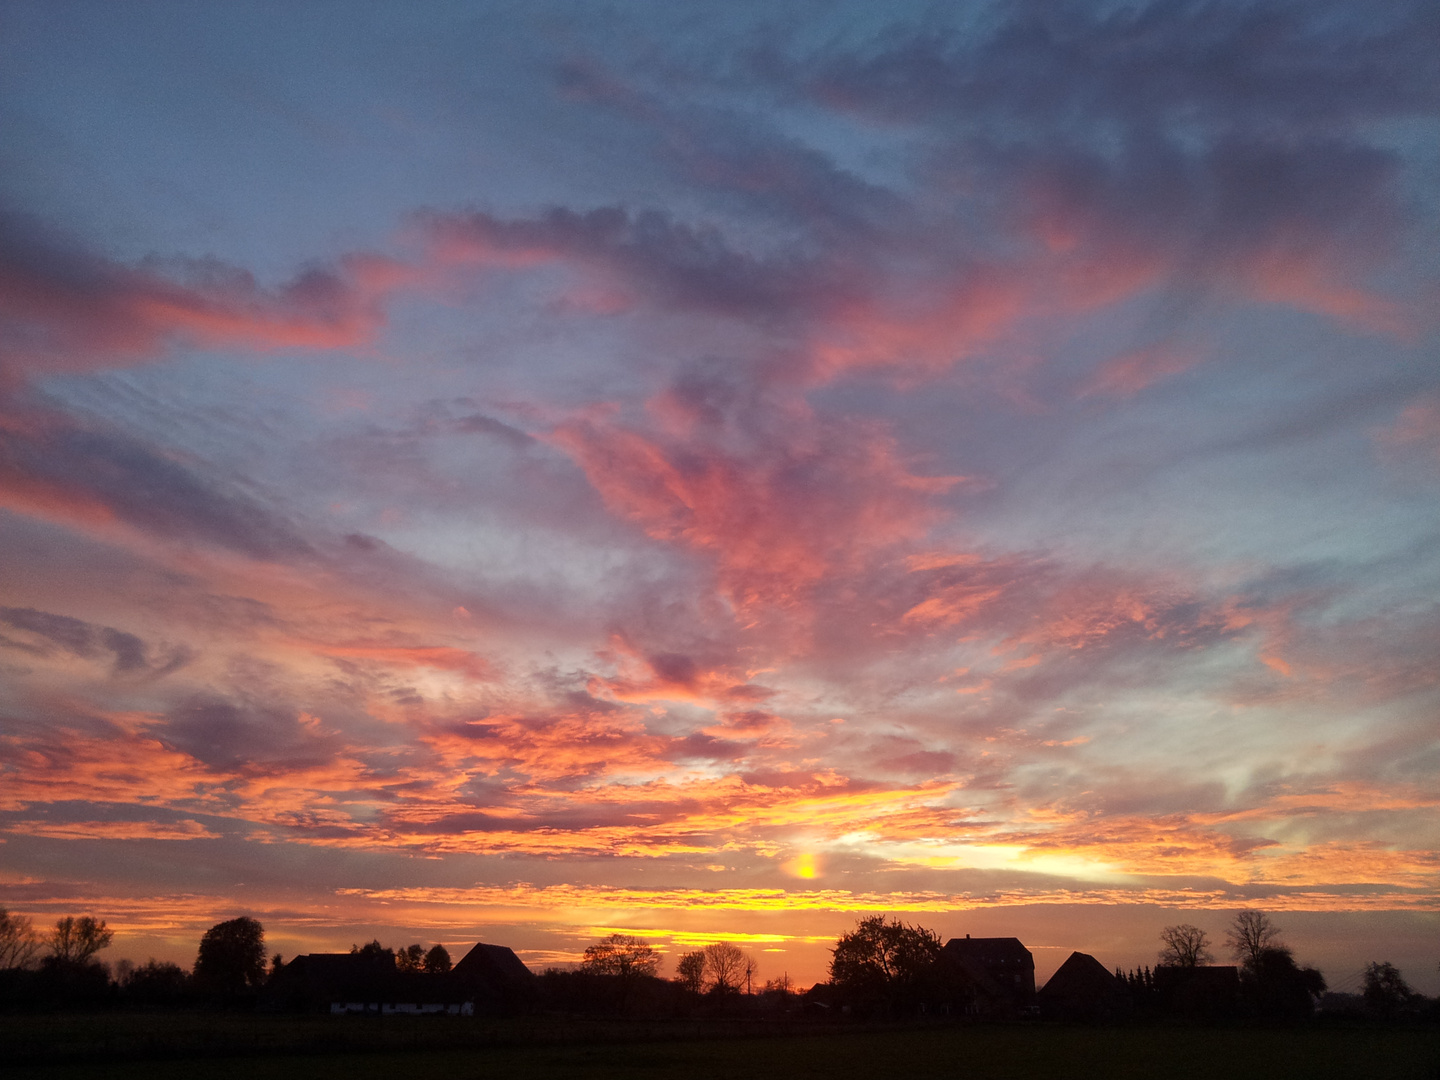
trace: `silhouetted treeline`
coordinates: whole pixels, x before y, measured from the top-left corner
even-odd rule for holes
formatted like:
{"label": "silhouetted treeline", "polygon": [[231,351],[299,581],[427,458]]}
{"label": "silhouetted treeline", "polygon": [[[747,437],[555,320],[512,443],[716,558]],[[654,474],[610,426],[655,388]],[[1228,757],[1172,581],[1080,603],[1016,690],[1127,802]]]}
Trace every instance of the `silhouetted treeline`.
{"label": "silhouetted treeline", "polygon": [[653,1018],[724,1016],[783,1016],[799,1010],[801,1003],[786,975],[765,983],[758,982],[759,966],[755,959],[732,942],[719,941],[677,958],[675,979],[659,978],[660,955],[647,943],[633,936],[616,933],[587,949],[577,970],[548,969],[537,980],[535,1003],[538,1010],[569,1015]]}
{"label": "silhouetted treeline", "polygon": [[626,984],[619,976],[582,971],[549,969],[538,976],[535,1006],[541,1012],[598,1018],[664,1019],[718,1017],[780,1017],[796,1015],[804,1008],[804,1000],[788,986],[766,983],[750,993],[724,988],[697,991],[677,981],[644,974]]}
{"label": "silhouetted treeline", "polygon": [[528,1013],[600,1018],[809,1017],[876,1019],[1059,1020],[1088,1023],[1258,1020],[1269,1022],[1301,1022],[1317,1013],[1375,1022],[1440,1022],[1440,1001],[1415,992],[1390,962],[1374,962],[1364,971],[1361,993],[1331,994],[1320,971],[1298,962],[1268,914],[1256,911],[1239,912],[1224,943],[1236,963],[1216,965],[1207,933],[1187,923],[1163,928],[1157,965],[1112,971],[1088,954],[1075,952],[1037,992],[1032,955],[1017,938],[956,938],[944,943],[934,931],[878,916],[866,917],[834,943],[828,979],[799,994],[784,974],[764,982],[756,959],[733,942],[718,941],[675,958],[673,978],[660,977],[661,955],[646,942],[617,932],[586,949],[578,968],[533,975],[507,947],[478,943],[454,964],[445,945],[386,947],[377,940],[352,946],[348,953],[267,956],[262,924],[243,915],[214,925],[200,938],[192,970],[167,961],[105,963],[99,957],[115,936],[103,921],[90,916],[61,918],[49,931],[37,932],[28,919],[0,910],[0,1008],[6,1011],[215,1009],[382,1014],[510,1015]]}
{"label": "silhouetted treeline", "polygon": [[[98,958],[115,936],[103,921],[90,916],[60,918],[49,932],[37,932],[30,920],[0,908],[0,1010],[12,1012],[113,1009],[152,1010],[211,1008],[250,1010],[265,1006],[268,992],[286,964],[277,953],[268,964],[262,924],[245,916],[216,924],[202,935],[192,970],[153,958],[139,966],[126,959],[111,965]],[[442,944],[427,950],[419,943],[395,951],[375,943],[352,947],[352,952],[380,952],[396,971],[412,973],[444,973],[450,970],[450,957]]]}

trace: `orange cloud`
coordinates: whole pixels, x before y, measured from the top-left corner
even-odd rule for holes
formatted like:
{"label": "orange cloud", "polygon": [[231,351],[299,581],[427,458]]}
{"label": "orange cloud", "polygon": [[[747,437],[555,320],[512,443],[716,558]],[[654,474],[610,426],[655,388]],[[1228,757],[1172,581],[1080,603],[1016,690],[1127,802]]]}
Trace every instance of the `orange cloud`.
{"label": "orange cloud", "polygon": [[[432,850],[632,855],[698,854],[733,848],[772,849],[775,836],[798,830],[821,840],[862,833],[880,840],[949,836],[960,827],[965,813],[939,805],[956,787],[951,783],[861,789],[824,777],[796,775],[785,785],[746,782],[737,777],[710,778],[694,776],[675,782],[653,781],[642,784],[609,783],[576,789],[535,786],[513,788],[508,805],[486,808],[480,816],[451,801],[404,801],[385,814],[388,837]],[[580,822],[561,829],[547,823],[553,818],[574,819],[581,814],[597,819],[591,824]]]}
{"label": "orange cloud", "polygon": [[[340,894],[381,901],[478,909],[489,907],[557,912],[630,911],[801,911],[849,913],[882,912],[940,912],[1035,904],[1147,904],[1193,910],[1233,909],[1243,900],[1227,890],[1139,886],[1132,888],[1005,888],[962,894],[933,891],[883,891],[755,889],[684,889],[653,890],[571,885],[541,886],[523,884],[454,888],[343,889]],[[1416,909],[1437,910],[1440,893],[1433,890],[1423,894],[1374,896],[1313,892],[1260,894],[1266,907],[1277,910],[1347,911]]]}
{"label": "orange cloud", "polygon": [[21,810],[31,805],[70,801],[183,807],[189,804],[223,811],[215,796],[196,795],[216,777],[187,754],[167,749],[159,740],[133,731],[117,731],[98,739],[81,731],[56,728],[47,733],[47,738],[27,738],[14,734],[0,735],[0,754],[10,767],[4,785],[0,785],[0,810]]}
{"label": "orange cloud", "polygon": [[75,840],[180,840],[215,839],[220,835],[194,819],[170,822],[130,821],[78,821],[66,822],[42,820],[15,820],[5,826],[6,831],[56,839]]}
{"label": "orange cloud", "polygon": [[930,624],[951,625],[967,621],[981,614],[996,600],[1002,596],[1004,590],[999,586],[987,583],[964,583],[945,587],[938,593],[915,605],[905,612],[902,618],[907,622],[918,622]]}
{"label": "orange cloud", "polygon": [[462,769],[488,774],[511,769],[535,780],[626,772],[649,772],[662,762],[670,740],[648,733],[638,714],[623,712],[563,712],[531,718],[523,715],[496,715],[473,721],[434,728],[422,736],[422,742],[438,753],[454,776]]}
{"label": "orange cloud", "polygon": [[427,645],[413,646],[371,641],[360,641],[345,643],[323,643],[319,642],[297,643],[320,654],[339,658],[368,660],[397,667],[427,667],[459,673],[474,679],[484,679],[488,673],[488,666],[485,660],[473,652],[456,647]]}
{"label": "orange cloud", "polygon": [[603,651],[602,657],[614,661],[618,670],[614,677],[591,675],[586,687],[593,696],[634,704],[661,701],[690,701],[711,707],[764,701],[775,693],[771,690],[748,681],[748,676],[727,666],[705,668],[688,655],[680,653],[643,653],[620,635],[612,633],[609,648]]}

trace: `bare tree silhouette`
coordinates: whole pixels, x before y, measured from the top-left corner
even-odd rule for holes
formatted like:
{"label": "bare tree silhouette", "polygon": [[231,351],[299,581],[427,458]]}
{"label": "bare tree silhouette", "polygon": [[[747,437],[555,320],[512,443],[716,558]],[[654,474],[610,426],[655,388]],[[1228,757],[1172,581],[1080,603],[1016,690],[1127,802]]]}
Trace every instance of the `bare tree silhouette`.
{"label": "bare tree silhouette", "polygon": [[[715,993],[733,993],[739,990],[746,978],[748,957],[740,948],[731,942],[723,941],[709,944],[702,950],[704,958],[704,976],[707,989]],[[755,970],[750,968],[752,978]]]}
{"label": "bare tree silhouette", "polygon": [[1226,943],[1237,961],[1244,966],[1254,968],[1260,964],[1266,951],[1281,946],[1279,929],[1265,912],[1257,910],[1242,910],[1236,916],[1230,927]]}
{"label": "bare tree silhouette", "polygon": [[580,970],[595,974],[612,975],[627,979],[642,977],[652,977],[657,973],[661,958],[649,944],[633,936],[618,933],[614,933],[598,944],[586,948]]}
{"label": "bare tree silhouette", "polygon": [[1159,953],[1159,965],[1171,967],[1193,967],[1207,964],[1214,959],[1208,948],[1209,942],[1206,931],[1190,924],[1179,924],[1165,927],[1161,932],[1160,937],[1165,946]]}
{"label": "bare tree silhouette", "polygon": [[41,948],[41,941],[34,931],[30,918],[12,914],[0,907],[0,970],[27,968]]}
{"label": "bare tree silhouette", "polygon": [[108,947],[114,936],[103,920],[97,920],[90,916],[75,917],[67,916],[57,921],[54,930],[43,939],[43,943],[50,953],[50,960],[61,965],[83,965],[97,953]]}

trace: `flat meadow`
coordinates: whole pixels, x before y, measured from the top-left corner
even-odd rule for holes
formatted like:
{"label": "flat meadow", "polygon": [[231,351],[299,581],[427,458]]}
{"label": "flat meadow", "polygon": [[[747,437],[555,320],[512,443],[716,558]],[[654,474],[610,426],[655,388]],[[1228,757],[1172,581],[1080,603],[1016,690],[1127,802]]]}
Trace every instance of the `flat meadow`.
{"label": "flat meadow", "polygon": [[853,1080],[887,1077],[981,1080],[1070,1080],[1074,1078],[1224,1080],[1440,1080],[1440,1030],[1402,1027],[1086,1027],[1040,1024],[860,1027],[855,1025],[774,1025],[529,1019],[515,1022],[421,1018],[242,1017],[195,1014],[0,1017],[7,1076],[17,1080],[164,1080],[203,1077],[267,1080],[394,1080],[520,1080],[654,1077]]}

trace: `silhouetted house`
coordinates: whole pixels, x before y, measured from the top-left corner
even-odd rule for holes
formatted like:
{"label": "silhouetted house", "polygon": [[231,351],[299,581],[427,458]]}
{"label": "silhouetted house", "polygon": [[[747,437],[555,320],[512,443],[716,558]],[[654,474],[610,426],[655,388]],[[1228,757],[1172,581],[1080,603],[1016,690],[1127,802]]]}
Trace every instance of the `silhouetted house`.
{"label": "silhouetted house", "polygon": [[941,951],[937,973],[946,1003],[957,1007],[965,1014],[976,1016],[1018,1015],[1035,1004],[1034,958],[1017,938],[967,938],[950,939]]}
{"label": "silhouetted house", "polygon": [[366,1003],[374,1003],[377,1013],[381,1001],[387,996],[396,971],[394,954],[317,953],[297,956],[275,973],[266,988],[265,1004],[273,1008],[291,1011],[329,1011],[334,1003],[358,1003],[362,1011]]}
{"label": "silhouetted house", "polygon": [[1132,1006],[1129,990],[1122,981],[1092,956],[1075,951],[1051,977],[1037,995],[1042,1015],[1046,1018],[1087,1022],[1108,1022],[1124,1018],[1130,1014]]}
{"label": "silhouetted house", "polygon": [[1354,1017],[1363,1015],[1366,1010],[1365,998],[1360,993],[1325,992],[1316,1004],[1316,1012],[1333,1016],[1349,1016]]}
{"label": "silhouetted house", "polygon": [[1240,999],[1240,983],[1238,969],[1233,966],[1160,966],[1154,969],[1155,994],[1161,1011],[1173,1017],[1210,1020],[1232,1017],[1237,1013]]}
{"label": "silhouetted house", "polygon": [[828,1015],[838,1013],[842,1010],[841,991],[832,982],[817,982],[801,995],[802,1010],[812,1015]]}
{"label": "silhouetted house", "polygon": [[393,952],[363,953],[309,954],[296,957],[274,974],[266,987],[262,1001],[263,1007],[276,1011],[389,1014],[428,1014],[471,1015],[474,1001],[467,987],[447,975],[397,971]]}
{"label": "silhouetted house", "polygon": [[536,994],[536,977],[509,947],[478,942],[452,969],[451,976],[470,992],[477,1010],[483,1012],[519,1012],[532,1004]]}

